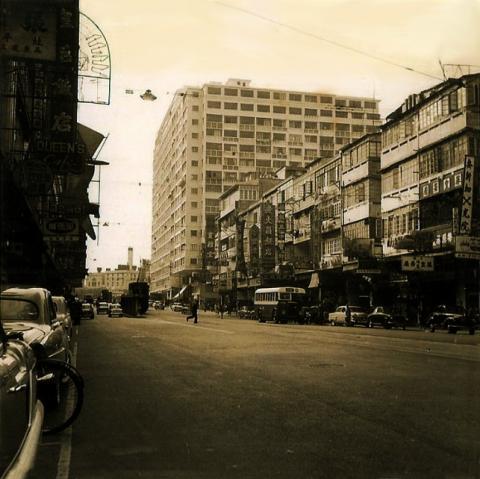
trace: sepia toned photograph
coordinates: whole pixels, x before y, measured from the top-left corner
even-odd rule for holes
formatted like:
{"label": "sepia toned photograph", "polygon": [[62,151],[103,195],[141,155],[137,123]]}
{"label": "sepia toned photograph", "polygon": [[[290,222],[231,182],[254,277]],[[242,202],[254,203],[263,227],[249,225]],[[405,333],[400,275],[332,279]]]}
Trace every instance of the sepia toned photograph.
{"label": "sepia toned photograph", "polygon": [[0,479],[480,479],[480,0],[0,0]]}

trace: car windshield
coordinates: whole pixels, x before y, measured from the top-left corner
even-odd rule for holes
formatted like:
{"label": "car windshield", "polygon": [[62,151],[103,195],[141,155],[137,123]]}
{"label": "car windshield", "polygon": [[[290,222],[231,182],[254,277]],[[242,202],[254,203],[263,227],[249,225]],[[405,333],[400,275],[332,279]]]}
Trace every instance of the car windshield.
{"label": "car windshield", "polygon": [[19,299],[1,298],[0,303],[0,316],[3,321],[39,321],[40,317],[38,308],[33,302],[23,299]]}

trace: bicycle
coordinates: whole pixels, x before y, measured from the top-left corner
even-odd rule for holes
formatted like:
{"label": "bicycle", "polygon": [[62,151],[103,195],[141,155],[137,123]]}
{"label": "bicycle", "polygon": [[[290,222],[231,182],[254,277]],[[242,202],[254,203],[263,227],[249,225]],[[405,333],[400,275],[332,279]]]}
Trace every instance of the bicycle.
{"label": "bicycle", "polygon": [[45,409],[44,421],[42,431],[45,435],[58,433],[71,425],[78,417],[82,408],[84,396],[84,381],[77,369],[69,363],[59,360],[44,358],[37,361],[37,387],[38,397],[43,404]]}

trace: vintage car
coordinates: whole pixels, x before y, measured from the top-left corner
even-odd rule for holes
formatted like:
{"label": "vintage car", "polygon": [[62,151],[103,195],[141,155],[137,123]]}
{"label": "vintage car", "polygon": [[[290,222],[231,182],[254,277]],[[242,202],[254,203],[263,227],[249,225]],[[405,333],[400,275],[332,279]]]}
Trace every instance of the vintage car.
{"label": "vintage car", "polygon": [[368,327],[368,316],[365,310],[358,306],[347,306],[350,310],[351,314],[350,320],[346,319],[346,315],[347,305],[343,306],[339,306],[334,312],[329,313],[328,318],[328,322],[333,326],[337,325],[352,326],[359,324],[363,325]]}
{"label": "vintage car", "polygon": [[35,370],[36,358],[32,349],[22,340],[8,338],[0,321],[0,436],[1,440],[0,455],[0,477],[7,479],[27,477],[28,473],[33,467],[37,449],[40,439],[44,413],[43,405],[37,400],[36,391],[36,379]]}
{"label": "vintage car", "polygon": [[99,302],[96,307],[96,313],[99,314],[108,314],[109,306],[107,302]]}
{"label": "vintage car", "polygon": [[177,303],[172,303],[170,307],[172,311],[176,312],[180,312],[186,314],[190,311],[190,308],[188,306],[184,305],[181,303],[175,302]]}
{"label": "vintage car", "polygon": [[123,315],[123,311],[121,305],[117,303],[114,303],[109,306],[108,316],[111,317],[122,317]]}
{"label": "vintage car", "polygon": [[81,313],[81,318],[88,319],[94,319],[95,314],[94,311],[93,305],[89,303],[82,303],[81,308],[82,308]]}
{"label": "vintage car", "polygon": [[66,300],[63,296],[51,296],[55,307],[56,313],[56,319],[61,322],[69,337],[71,339],[72,331],[72,320],[69,307]]}
{"label": "vintage car", "polygon": [[377,306],[368,316],[368,327],[372,328],[376,326],[381,326],[386,329],[390,329],[394,327],[401,327],[402,329],[406,329],[406,322],[405,318],[401,315],[393,312],[389,312],[382,306]]}
{"label": "vintage car", "polygon": [[0,300],[1,318],[6,332],[14,331],[22,334],[23,340],[29,344],[35,351],[40,356],[69,362],[70,358],[69,339],[62,322],[57,319],[55,307],[50,292],[43,288],[10,288],[1,293]]}
{"label": "vintage car", "polygon": [[467,330],[469,334],[473,335],[478,326],[478,319],[471,315],[465,314],[461,308],[455,307],[450,307],[443,305],[439,305],[432,314],[428,317],[427,324],[431,332],[433,332],[438,328],[447,329],[448,333],[455,334],[462,329]]}

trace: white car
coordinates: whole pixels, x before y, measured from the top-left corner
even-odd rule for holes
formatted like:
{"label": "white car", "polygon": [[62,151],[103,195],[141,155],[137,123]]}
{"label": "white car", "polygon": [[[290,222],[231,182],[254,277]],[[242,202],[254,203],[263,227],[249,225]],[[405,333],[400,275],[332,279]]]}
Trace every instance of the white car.
{"label": "white car", "polygon": [[351,313],[351,317],[349,323],[346,319],[346,313],[347,307],[346,305],[340,306],[333,312],[328,314],[328,322],[333,326],[338,325],[353,326],[357,324],[362,324],[368,327],[368,316],[365,310],[360,307],[356,306],[348,306]]}

